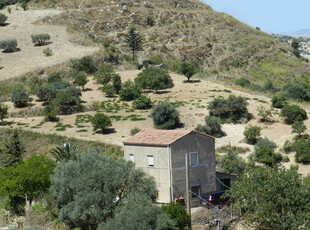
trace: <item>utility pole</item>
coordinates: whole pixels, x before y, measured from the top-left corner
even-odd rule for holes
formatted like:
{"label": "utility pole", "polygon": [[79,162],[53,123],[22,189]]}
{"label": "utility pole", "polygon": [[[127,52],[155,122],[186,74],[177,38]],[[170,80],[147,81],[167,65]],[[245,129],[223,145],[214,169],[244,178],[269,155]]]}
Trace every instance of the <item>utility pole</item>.
{"label": "utility pole", "polygon": [[186,179],[186,198],[187,212],[190,218],[189,223],[189,227],[188,225],[189,230],[193,229],[192,228],[191,219],[191,207],[190,198],[191,200],[190,195],[191,197],[190,191],[189,174],[189,165],[188,161],[189,161],[188,153],[186,153],[185,156],[185,163]]}

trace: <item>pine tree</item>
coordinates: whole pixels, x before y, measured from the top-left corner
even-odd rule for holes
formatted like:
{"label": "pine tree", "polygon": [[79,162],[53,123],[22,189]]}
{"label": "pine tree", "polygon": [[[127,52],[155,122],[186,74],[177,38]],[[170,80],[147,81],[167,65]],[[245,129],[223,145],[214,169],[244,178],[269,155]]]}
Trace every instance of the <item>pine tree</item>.
{"label": "pine tree", "polygon": [[142,50],[142,48],[143,40],[141,36],[138,32],[137,33],[135,28],[130,28],[128,32],[125,36],[125,40],[127,44],[132,52],[132,60],[134,63],[135,59],[135,52],[141,50]]}
{"label": "pine tree", "polygon": [[4,153],[10,157],[7,158],[9,158],[5,165],[8,166],[13,166],[17,165],[22,162],[22,159],[24,151],[24,147],[20,140],[19,134],[17,130],[15,129],[13,132],[13,134],[5,145]]}

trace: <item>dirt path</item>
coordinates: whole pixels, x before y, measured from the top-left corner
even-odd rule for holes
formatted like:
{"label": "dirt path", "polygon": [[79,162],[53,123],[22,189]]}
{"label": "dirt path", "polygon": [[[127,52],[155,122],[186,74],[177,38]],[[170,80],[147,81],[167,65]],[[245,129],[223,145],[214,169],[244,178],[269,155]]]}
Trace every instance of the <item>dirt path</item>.
{"label": "dirt path", "polygon": [[[40,25],[32,24],[33,22],[46,17],[47,16],[51,16],[62,13],[63,11],[54,9],[42,10],[26,10],[28,11],[17,10],[14,6],[11,15],[5,10],[0,11],[8,16],[8,25],[0,28],[0,40],[13,38],[17,39],[18,45],[20,51],[12,53],[4,53],[0,52],[0,66],[3,67],[0,71],[0,80],[6,79],[18,76],[24,73],[38,69],[62,63],[69,60],[71,58],[77,58],[94,53],[99,48],[95,47],[87,47],[74,44],[69,42],[68,34],[64,26]],[[33,46],[30,35],[40,33],[48,33],[51,37],[50,41],[53,42],[48,45],[39,47]],[[44,56],[43,51],[46,47],[52,49],[53,55],[49,57]]]}

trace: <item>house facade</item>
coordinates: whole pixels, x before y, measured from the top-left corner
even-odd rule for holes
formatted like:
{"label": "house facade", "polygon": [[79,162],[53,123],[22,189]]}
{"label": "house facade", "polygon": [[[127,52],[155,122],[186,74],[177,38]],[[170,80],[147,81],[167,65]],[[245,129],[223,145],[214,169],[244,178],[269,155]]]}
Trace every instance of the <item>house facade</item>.
{"label": "house facade", "polygon": [[124,141],[124,158],[135,163],[136,167],[141,169],[155,178],[159,192],[158,202],[167,203],[174,201],[177,197],[185,197],[186,193],[186,181],[185,154],[188,153],[189,177],[190,189],[192,193],[192,204],[199,202],[197,196],[216,191],[215,150],[215,141],[213,137],[194,131],[149,130],[143,130]]}

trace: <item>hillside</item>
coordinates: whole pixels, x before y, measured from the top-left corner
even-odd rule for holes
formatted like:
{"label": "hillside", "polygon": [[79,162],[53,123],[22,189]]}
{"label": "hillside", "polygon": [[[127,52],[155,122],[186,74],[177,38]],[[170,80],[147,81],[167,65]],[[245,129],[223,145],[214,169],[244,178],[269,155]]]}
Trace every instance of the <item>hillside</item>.
{"label": "hillside", "polygon": [[[38,7],[59,7],[69,10],[44,22],[55,24],[66,24],[70,32],[82,32],[94,41],[99,43],[103,43],[107,46],[112,45],[116,46],[122,55],[123,59],[129,59],[128,52],[124,42],[124,35],[130,26],[134,26],[143,36],[145,41],[144,50],[139,53],[140,59],[156,59],[163,62],[173,62],[173,60],[192,59],[200,62],[206,75],[215,77],[219,80],[228,81],[240,76],[246,76],[259,84],[263,84],[268,79],[273,79],[276,85],[282,85],[297,78],[309,83],[309,65],[305,60],[296,58],[292,52],[292,48],[287,44],[281,43],[270,35],[262,32],[258,28],[254,29],[238,21],[227,14],[215,12],[207,5],[195,0],[189,0],[180,2],[172,0],[164,1],[160,0],[152,1],[102,1],[97,0],[87,1],[59,1],[42,1]],[[81,37],[76,36],[73,40],[81,43]]]}

